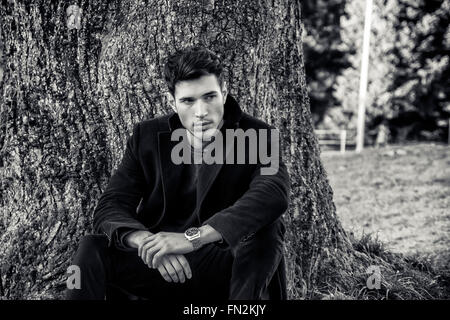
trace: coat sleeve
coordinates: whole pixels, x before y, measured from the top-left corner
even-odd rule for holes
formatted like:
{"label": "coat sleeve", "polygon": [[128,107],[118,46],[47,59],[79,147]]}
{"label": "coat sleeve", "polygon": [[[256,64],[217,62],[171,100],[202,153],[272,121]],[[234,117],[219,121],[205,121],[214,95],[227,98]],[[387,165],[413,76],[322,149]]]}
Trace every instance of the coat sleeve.
{"label": "coat sleeve", "polygon": [[138,159],[139,133],[139,123],[134,127],[132,136],[128,138],[124,155],[119,166],[112,176],[105,190],[102,194],[94,211],[94,216],[93,220],[94,228],[94,232],[105,234],[109,240],[109,246],[119,243],[118,229],[125,230],[131,229],[142,230],[148,230],[145,226],[137,220],[136,209],[144,193],[145,184],[145,180],[141,164]]}
{"label": "coat sleeve", "polygon": [[208,224],[221,234],[224,241],[224,243],[217,245],[223,249],[228,249],[237,245],[247,237],[252,235],[265,226],[273,222],[277,219],[287,210],[289,202],[290,182],[288,172],[286,167],[282,160],[280,155],[278,155],[278,169],[275,174],[262,174],[262,170],[267,167],[259,163],[256,166],[251,178],[248,190],[231,206],[224,209],[216,213],[208,219],[203,222],[202,225]]}

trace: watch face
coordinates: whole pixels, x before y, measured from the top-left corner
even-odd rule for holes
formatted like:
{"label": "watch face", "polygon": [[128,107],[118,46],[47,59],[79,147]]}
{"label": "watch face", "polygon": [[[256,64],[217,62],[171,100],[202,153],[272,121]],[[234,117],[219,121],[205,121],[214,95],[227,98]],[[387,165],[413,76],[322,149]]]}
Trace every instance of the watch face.
{"label": "watch face", "polygon": [[197,235],[199,233],[199,229],[197,228],[190,228],[186,230],[186,233],[185,231],[186,236],[191,237]]}

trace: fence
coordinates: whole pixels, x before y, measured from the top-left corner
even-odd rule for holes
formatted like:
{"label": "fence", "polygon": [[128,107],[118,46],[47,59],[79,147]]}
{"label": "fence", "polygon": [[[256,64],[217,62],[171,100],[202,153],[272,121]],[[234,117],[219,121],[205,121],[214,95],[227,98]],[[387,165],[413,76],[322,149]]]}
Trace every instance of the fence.
{"label": "fence", "polygon": [[339,146],[340,152],[344,154],[348,145],[355,146],[356,144],[355,140],[348,137],[347,130],[315,130],[315,133],[318,138],[320,146]]}

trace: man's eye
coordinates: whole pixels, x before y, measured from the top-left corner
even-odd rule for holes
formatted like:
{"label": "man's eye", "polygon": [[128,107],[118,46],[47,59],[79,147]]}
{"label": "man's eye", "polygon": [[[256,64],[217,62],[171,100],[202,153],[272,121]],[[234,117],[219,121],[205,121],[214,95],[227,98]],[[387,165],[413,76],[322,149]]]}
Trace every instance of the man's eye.
{"label": "man's eye", "polygon": [[205,99],[206,101],[210,101],[214,99],[212,98],[215,98],[215,95],[209,95],[211,96],[206,96]]}

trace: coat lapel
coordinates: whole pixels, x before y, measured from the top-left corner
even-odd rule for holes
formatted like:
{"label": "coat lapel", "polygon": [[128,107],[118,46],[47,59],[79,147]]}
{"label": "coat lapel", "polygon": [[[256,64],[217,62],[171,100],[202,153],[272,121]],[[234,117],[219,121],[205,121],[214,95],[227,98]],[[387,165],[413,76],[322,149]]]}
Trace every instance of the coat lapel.
{"label": "coat lapel", "polygon": [[173,162],[171,158],[171,154],[172,150],[179,141],[171,141],[171,132],[167,131],[165,132],[159,132],[158,137],[159,154],[161,175],[162,175],[163,192],[164,196],[164,207],[163,214],[158,224],[162,219],[168,208],[168,204],[174,203],[177,190],[177,188],[179,185],[182,173],[183,166],[182,164],[178,165]]}
{"label": "coat lapel", "polygon": [[[223,158],[221,163],[203,164],[200,170],[198,179],[197,198],[197,209],[198,209],[197,213],[200,220],[200,209],[205,198],[217,176],[225,163],[227,158],[230,153],[233,141],[228,141],[224,141],[224,147]],[[225,135],[223,131],[222,133],[225,140]]]}
{"label": "coat lapel", "polygon": [[[158,136],[159,144],[160,167],[162,174],[162,179],[164,198],[164,214],[167,210],[167,204],[176,203],[177,199],[175,198],[177,190],[181,180],[183,166],[182,164],[178,165],[173,162],[171,158],[172,149],[180,142],[178,141],[171,141],[171,132],[159,132]],[[200,210],[201,206],[207,194],[226,160],[226,158],[232,148],[225,146],[225,150],[223,160],[221,163],[206,164],[202,164],[198,174],[197,189],[196,201],[197,203],[197,211],[196,213],[199,220]],[[233,141],[227,142],[229,145]]]}
{"label": "coat lapel", "polygon": [[224,124],[221,130],[223,137],[224,143],[223,162],[209,165],[204,164],[199,174],[199,183],[197,191],[197,213],[200,220],[200,209],[205,198],[217,176],[222,168],[224,163],[227,163],[226,159],[227,159],[232,148],[233,141],[226,141],[225,129],[236,129],[242,116],[242,111],[234,98],[230,95],[228,95],[224,108]]}

